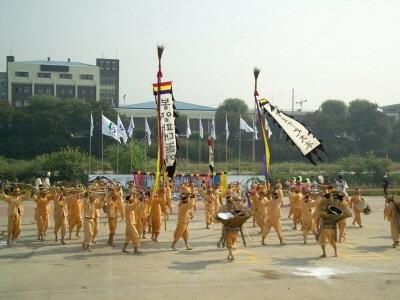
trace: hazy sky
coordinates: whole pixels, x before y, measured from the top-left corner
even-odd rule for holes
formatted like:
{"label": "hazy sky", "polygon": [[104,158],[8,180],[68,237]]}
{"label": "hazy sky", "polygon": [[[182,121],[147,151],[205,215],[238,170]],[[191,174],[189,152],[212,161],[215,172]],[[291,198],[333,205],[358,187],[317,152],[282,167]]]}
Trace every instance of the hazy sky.
{"label": "hazy sky", "polygon": [[291,108],[291,88],[295,89],[296,101],[306,99],[303,109],[316,109],[325,99],[341,99],[347,102],[357,98],[368,99],[381,105],[400,103],[400,0],[274,0],[222,0],[149,0],[145,1],[123,0],[114,1],[88,0],[0,0],[0,70],[5,71],[5,56],[10,54],[11,49],[17,60],[45,59],[49,56],[54,60],[65,60],[69,57],[74,61],[94,64],[97,57],[120,58],[120,95],[127,94],[127,104],[149,101],[153,99],[151,85],[156,79],[157,62],[156,45],[162,42],[166,47],[163,58],[164,80],[174,80],[174,92],[176,100],[206,105],[216,106],[228,97],[240,97],[252,106],[253,82],[252,67],[257,66],[262,69],[259,81],[259,90],[261,95],[269,98],[281,108]]}

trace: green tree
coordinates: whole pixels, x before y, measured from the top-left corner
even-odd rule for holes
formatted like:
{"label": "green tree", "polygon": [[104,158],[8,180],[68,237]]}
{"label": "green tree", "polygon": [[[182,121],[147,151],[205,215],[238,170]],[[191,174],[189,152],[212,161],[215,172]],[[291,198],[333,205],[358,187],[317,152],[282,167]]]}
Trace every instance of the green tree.
{"label": "green tree", "polygon": [[115,173],[117,170],[117,156],[118,158],[118,172],[121,174],[129,174],[133,170],[144,170],[144,143],[135,141],[134,143],[122,144],[119,145],[115,144],[110,146],[105,149],[105,158],[111,165]]}
{"label": "green tree", "polygon": [[390,129],[388,120],[385,114],[377,111],[377,105],[367,100],[357,99],[349,103],[349,115],[348,122],[349,134],[356,141],[358,148],[358,153],[365,153],[372,151],[383,154],[384,148],[389,139]]}
{"label": "green tree", "polygon": [[329,154],[329,159],[334,160],[347,155],[349,153],[353,153],[357,151],[357,149],[354,145],[354,139],[348,133],[348,119],[347,114],[335,114],[329,110],[327,111],[317,111],[312,113],[306,114],[302,120],[306,126],[317,138],[321,140],[325,148]]}
{"label": "green tree", "polygon": [[330,115],[343,116],[346,114],[347,110],[347,106],[345,102],[341,100],[325,100],[321,105],[321,111],[325,114]]}
{"label": "green tree", "polygon": [[[88,164],[89,158],[88,154],[81,152],[76,148],[75,149],[68,147],[62,150],[49,154],[45,154],[37,157],[36,162],[40,168],[42,172],[47,171],[51,171],[53,174],[53,180],[65,180],[70,181],[75,180],[79,180],[86,183],[88,174]],[[91,170],[101,170],[101,162],[96,159],[92,157],[91,162]],[[110,164],[105,164],[105,168],[106,170],[110,168]]]}
{"label": "green tree", "polygon": [[[34,96],[29,106],[17,109],[14,109],[5,104],[0,105],[0,131],[2,138],[0,142],[0,153],[11,158],[31,158],[44,153],[51,153],[68,146],[75,147],[87,152],[89,151],[89,127],[90,113],[93,112],[94,123],[95,127],[92,142],[93,154],[100,156],[101,150],[101,111],[110,119],[116,120],[116,114],[115,110],[100,102],[92,101],[86,101],[78,99],[69,99],[61,100],[54,97]],[[105,139],[105,147],[112,141]]]}

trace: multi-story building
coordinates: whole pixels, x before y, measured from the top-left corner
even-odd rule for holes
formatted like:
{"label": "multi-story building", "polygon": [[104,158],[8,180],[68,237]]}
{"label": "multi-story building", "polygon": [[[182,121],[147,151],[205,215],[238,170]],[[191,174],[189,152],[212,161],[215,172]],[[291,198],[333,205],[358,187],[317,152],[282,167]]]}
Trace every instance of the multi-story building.
{"label": "multi-story building", "polygon": [[99,89],[100,77],[100,68],[97,66],[76,62],[72,62],[69,58],[67,61],[51,61],[49,57],[47,60],[25,61],[15,62],[13,56],[7,56],[7,71],[8,99],[9,103],[14,106],[19,107],[27,105],[33,96],[38,95],[42,95],[55,96],[61,98],[76,98],[99,101],[100,97]]}
{"label": "multi-story building", "polygon": [[7,72],[0,72],[0,101],[3,100],[7,100]]}
{"label": "multi-story building", "polygon": [[119,59],[112,59],[98,58],[96,60],[96,64],[100,69],[100,101],[104,102],[115,108],[119,107]]}

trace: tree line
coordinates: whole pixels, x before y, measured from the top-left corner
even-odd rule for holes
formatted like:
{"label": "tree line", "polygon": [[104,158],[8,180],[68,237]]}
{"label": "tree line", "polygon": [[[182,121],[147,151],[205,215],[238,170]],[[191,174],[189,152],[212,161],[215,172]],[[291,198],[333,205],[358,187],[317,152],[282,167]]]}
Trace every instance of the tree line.
{"label": "tree line", "polygon": [[[89,152],[90,113],[94,114],[94,134],[92,140],[92,158],[101,161],[101,115],[102,111],[110,120],[116,121],[117,112],[107,105],[101,102],[67,99],[63,100],[53,97],[34,97],[30,105],[20,108],[13,108],[6,102],[0,102],[0,154],[4,161],[33,160],[39,157],[68,149],[80,152],[87,156]],[[385,114],[377,110],[377,105],[367,100],[356,99],[348,104],[340,100],[328,100],[322,103],[319,110],[296,117],[322,141],[329,155],[327,162],[334,162],[352,155],[373,155],[400,162],[400,122],[391,121]],[[227,155],[229,161],[239,161],[239,133],[241,137],[241,161],[252,161],[252,147],[253,133],[239,132],[239,119],[240,115],[252,128],[254,113],[242,99],[226,99],[218,106],[215,117],[215,123],[217,138],[215,142],[215,161],[225,162],[225,123],[227,118],[229,126],[229,138],[227,142]],[[133,169],[144,169],[144,120],[135,118],[135,127],[132,144],[117,146],[114,140],[104,136],[104,169],[116,171],[116,157],[118,149],[120,173],[126,173]],[[178,155],[180,164],[185,164],[187,146],[189,162],[198,162],[199,156],[205,165],[208,161],[207,137],[211,129],[203,119],[204,138],[199,141],[198,120],[190,120],[192,134],[188,141],[185,136],[186,128],[186,115],[181,115],[176,120],[178,128],[181,134],[179,138],[180,149]],[[275,124],[267,117],[272,133],[269,143],[271,154],[271,163],[286,162],[306,162],[297,148],[286,141],[285,136]],[[152,143],[147,149],[147,160],[155,159],[157,150],[155,139],[156,133],[156,123],[154,118],[149,118],[148,122],[152,131]],[[259,162],[264,147],[260,139],[255,142],[255,161]],[[121,116],[123,123],[128,126],[129,118]],[[149,164],[147,169],[154,167]],[[92,166],[99,167],[98,163]]]}

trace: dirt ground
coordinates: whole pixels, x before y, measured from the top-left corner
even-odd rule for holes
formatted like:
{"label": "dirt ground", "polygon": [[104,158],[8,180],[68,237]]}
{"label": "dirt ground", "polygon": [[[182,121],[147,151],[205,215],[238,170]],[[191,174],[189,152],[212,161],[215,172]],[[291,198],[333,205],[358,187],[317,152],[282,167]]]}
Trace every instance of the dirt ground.
{"label": "dirt ground", "polygon": [[338,246],[339,257],[334,258],[332,248],[327,247],[328,258],[319,258],[321,251],[313,236],[309,236],[308,243],[304,245],[300,230],[293,230],[291,221],[287,217],[287,207],[283,209],[282,220],[286,245],[281,247],[273,230],[266,239],[267,246],[261,246],[259,229],[252,226],[252,218],[245,224],[249,234],[246,238],[248,246],[244,247],[240,239],[235,253],[236,259],[233,263],[226,260],[227,250],[217,248],[216,243],[221,233],[221,224],[214,224],[210,230],[205,229],[204,212],[201,204],[189,226],[192,251],[185,251],[183,241],[178,242],[178,251],[169,250],[176,223],[176,209],[167,224],[167,231],[161,231],[158,244],[147,239],[142,242],[143,255],[122,254],[124,223],[118,223],[116,247],[107,246],[108,226],[103,224],[106,219],[102,218],[99,239],[92,253],[81,250],[81,240],[74,238],[64,246],[53,241],[52,222],[45,242],[36,241],[36,225],[32,224],[33,202],[26,202],[23,230],[16,248],[6,248],[6,203],[0,203],[0,299],[185,299],[268,299],[378,299],[398,299],[400,291],[400,248],[393,249],[388,221],[383,220],[384,197],[365,197],[374,210],[370,216],[363,216],[364,228],[352,228],[351,219],[347,220],[347,240]]}

